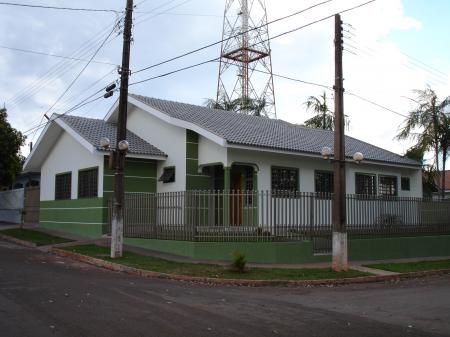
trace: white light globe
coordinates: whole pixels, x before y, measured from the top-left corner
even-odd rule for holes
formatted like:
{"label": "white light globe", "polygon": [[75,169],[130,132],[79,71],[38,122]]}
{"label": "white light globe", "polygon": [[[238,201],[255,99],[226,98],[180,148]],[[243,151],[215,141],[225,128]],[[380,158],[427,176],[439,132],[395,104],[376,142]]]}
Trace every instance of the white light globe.
{"label": "white light globe", "polygon": [[100,140],[100,147],[101,147],[105,149],[106,149],[110,147],[110,139],[106,137],[102,137]]}
{"label": "white light globe", "polygon": [[364,160],[364,157],[362,153],[360,152],[356,152],[353,156],[354,161],[356,161],[358,163]]}
{"label": "white light globe", "polygon": [[322,155],[324,159],[329,159],[332,153],[332,151],[330,147],[323,147],[321,152],[321,156]]}
{"label": "white light globe", "polygon": [[119,142],[118,147],[120,151],[127,151],[129,149],[129,145],[128,141],[124,140],[123,140]]}

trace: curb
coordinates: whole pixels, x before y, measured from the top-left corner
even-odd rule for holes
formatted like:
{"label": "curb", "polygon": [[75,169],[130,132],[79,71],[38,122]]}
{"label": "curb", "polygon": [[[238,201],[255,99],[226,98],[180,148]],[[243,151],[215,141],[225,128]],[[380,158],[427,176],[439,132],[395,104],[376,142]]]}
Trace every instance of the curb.
{"label": "curb", "polygon": [[5,241],[13,243],[29,248],[37,248],[37,246],[35,243],[19,239],[18,239],[14,237],[1,234],[0,235],[0,239]]}
{"label": "curb", "polygon": [[309,280],[249,280],[227,279],[219,279],[207,277],[200,277],[179,275],[150,271],[127,266],[84,255],[56,248],[51,248],[50,252],[61,257],[67,257],[77,261],[82,262],[109,270],[148,278],[181,281],[194,283],[215,285],[256,287],[275,286],[293,287],[297,286],[316,286],[339,285],[371,283],[396,280],[400,280],[416,278],[437,275],[444,275],[450,273],[450,269],[446,269],[405,273],[393,275],[379,275],[337,279]]}

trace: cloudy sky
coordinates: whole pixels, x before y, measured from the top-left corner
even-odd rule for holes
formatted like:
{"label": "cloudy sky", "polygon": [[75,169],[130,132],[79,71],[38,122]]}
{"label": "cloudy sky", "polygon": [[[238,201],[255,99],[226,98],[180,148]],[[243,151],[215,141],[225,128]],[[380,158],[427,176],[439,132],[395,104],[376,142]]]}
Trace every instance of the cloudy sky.
{"label": "cloudy sky", "polygon": [[[378,0],[366,6],[344,14],[346,45],[344,55],[345,89],[394,111],[389,111],[349,95],[345,95],[345,113],[351,118],[348,134],[392,151],[402,154],[412,143],[393,140],[404,118],[394,113],[407,114],[414,103],[406,97],[414,98],[412,89],[422,89],[429,85],[443,98],[450,94],[450,47],[448,43],[450,0]],[[111,31],[117,19],[116,14],[108,12],[80,12],[18,7],[0,6],[0,74],[0,102],[5,102],[11,123],[20,130],[26,131],[39,124],[43,116],[67,88]],[[135,0],[134,41],[132,48],[131,70],[140,69],[221,39],[225,0]],[[334,73],[333,35],[334,21],[328,20],[271,41],[273,73],[332,86]],[[202,105],[206,98],[215,98],[218,64],[212,63],[203,66],[130,87],[131,92],[156,97]],[[50,112],[63,112],[92,95],[118,78],[115,64],[120,64],[122,39],[115,29],[95,58],[70,89]],[[324,89],[275,77],[275,90],[278,118],[300,124],[312,116],[302,105],[308,96],[321,94]],[[335,0],[302,14],[270,26],[270,34],[273,36],[361,3],[366,0]],[[220,45],[195,54],[132,76],[131,83],[219,56]],[[126,0],[16,0],[20,3],[122,10]],[[269,21],[306,8],[321,0],[266,0]],[[102,119],[116,98],[98,100],[72,113]],[[39,132],[27,133],[29,141],[38,139]],[[52,54],[71,58],[59,58],[42,54]]]}

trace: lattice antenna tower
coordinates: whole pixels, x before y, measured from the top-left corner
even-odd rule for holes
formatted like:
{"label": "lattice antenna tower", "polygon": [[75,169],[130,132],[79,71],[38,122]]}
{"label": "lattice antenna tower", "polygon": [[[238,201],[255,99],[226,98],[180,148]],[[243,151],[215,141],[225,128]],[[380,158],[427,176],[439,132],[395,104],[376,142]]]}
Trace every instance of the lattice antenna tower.
{"label": "lattice antenna tower", "polygon": [[[275,100],[269,32],[265,0],[226,0],[223,27],[223,40],[221,48],[217,93],[217,102],[225,100],[231,102],[237,100],[243,100],[239,106],[243,107],[240,112],[250,114],[262,115],[272,118],[276,118]],[[256,103],[266,102],[260,113],[245,108],[245,101]]]}

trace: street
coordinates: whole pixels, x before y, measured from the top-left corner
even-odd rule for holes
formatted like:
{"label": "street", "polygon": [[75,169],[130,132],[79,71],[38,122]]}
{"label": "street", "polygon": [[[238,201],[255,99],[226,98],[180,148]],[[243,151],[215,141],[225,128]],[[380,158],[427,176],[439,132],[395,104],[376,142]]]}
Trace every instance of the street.
{"label": "street", "polygon": [[108,271],[31,249],[0,241],[0,337],[53,336],[130,336],[298,336],[450,336],[450,275],[397,282],[331,287],[267,288],[226,287],[194,284],[137,277]]}

